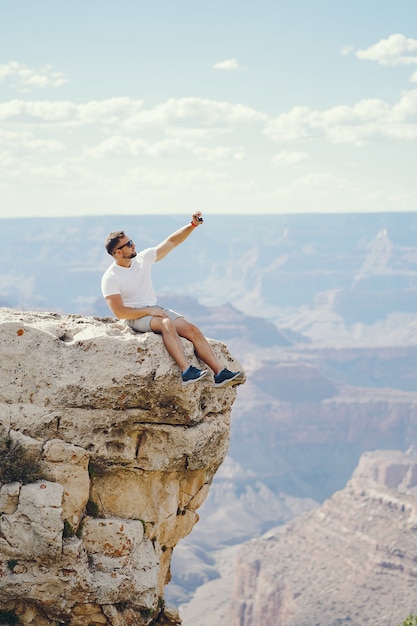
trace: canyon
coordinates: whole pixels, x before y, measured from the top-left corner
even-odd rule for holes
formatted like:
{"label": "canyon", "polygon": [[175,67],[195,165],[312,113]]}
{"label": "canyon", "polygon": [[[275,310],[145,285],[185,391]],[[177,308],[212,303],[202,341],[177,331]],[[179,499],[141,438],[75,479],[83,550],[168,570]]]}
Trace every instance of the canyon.
{"label": "canyon", "polygon": [[[417,605],[412,547],[415,486],[411,478],[417,444],[416,418],[417,314],[415,308],[417,284],[417,214],[380,214],[364,215],[257,215],[249,216],[207,215],[203,226],[165,262],[157,265],[154,276],[160,303],[178,309],[237,357],[247,373],[247,382],[239,389],[230,412],[230,441],[198,511],[199,523],[175,545],[170,564],[173,579],[165,588],[166,603],[177,607],[184,626],[214,626],[240,619],[245,626],[271,626],[271,615],[275,610],[280,626],[308,625],[308,608],[319,626],[395,626]],[[4,271],[0,279],[0,305],[22,311],[56,311],[47,315],[83,317],[108,329],[118,329],[99,293],[99,278],[110,261],[102,245],[108,231],[124,227],[140,248],[155,244],[185,222],[185,216],[121,216],[90,218],[4,220],[5,244],[0,251]],[[24,242],[25,255],[10,262],[16,237]],[[64,397],[81,402],[73,388]],[[362,585],[361,562],[370,580]],[[294,564],[286,548],[293,547]],[[255,570],[263,580],[256,584]],[[86,252],[80,257],[80,242]]]}
{"label": "canyon", "polygon": [[344,489],[336,493],[319,507],[283,527],[273,529],[261,538],[248,543],[238,552],[229,619],[230,626],[300,626],[341,624],[393,626],[415,611],[417,566],[416,534],[417,530],[417,455],[397,452],[379,451],[363,455],[356,470]]}

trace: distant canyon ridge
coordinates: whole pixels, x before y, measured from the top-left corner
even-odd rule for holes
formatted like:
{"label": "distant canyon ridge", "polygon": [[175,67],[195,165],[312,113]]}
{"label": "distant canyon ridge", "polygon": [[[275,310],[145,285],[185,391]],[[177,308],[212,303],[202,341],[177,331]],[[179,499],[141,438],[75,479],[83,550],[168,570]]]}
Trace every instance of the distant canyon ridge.
{"label": "distant canyon ridge", "polygon": [[[155,266],[155,285],[159,295],[175,295],[194,297],[202,304],[219,306],[229,303],[246,314],[259,316],[321,345],[376,346],[417,345],[416,291],[417,287],[417,213],[392,213],[337,215],[212,215],[206,210],[204,224],[165,260]],[[111,261],[104,248],[104,239],[110,231],[124,228],[140,249],[156,244],[188,221],[189,215],[139,216],[115,215],[96,217],[6,219],[1,220],[3,239],[0,254],[3,270],[0,280],[0,304],[21,310],[36,309],[69,313],[94,314],[101,310],[100,276]]]}

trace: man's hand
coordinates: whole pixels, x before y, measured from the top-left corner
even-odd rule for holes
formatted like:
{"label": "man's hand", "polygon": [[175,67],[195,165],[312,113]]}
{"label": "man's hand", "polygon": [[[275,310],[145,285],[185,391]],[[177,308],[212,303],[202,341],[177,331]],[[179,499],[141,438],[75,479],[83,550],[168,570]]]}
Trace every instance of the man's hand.
{"label": "man's hand", "polygon": [[168,317],[168,316],[164,310],[165,309],[163,309],[159,307],[149,307],[148,312],[149,310],[148,315],[150,315],[154,317]]}
{"label": "man's hand", "polygon": [[198,212],[193,213],[192,218],[192,222],[194,226],[197,226],[203,223],[203,219],[202,214],[200,211],[196,211]]}
{"label": "man's hand", "polygon": [[202,213],[199,211],[195,211],[192,216],[192,220],[180,229],[173,233],[156,247],[156,261],[160,261],[162,259],[168,254],[177,246],[187,239],[187,238],[195,228],[203,223]]}
{"label": "man's hand", "polygon": [[132,307],[125,307],[120,293],[105,297],[109,307],[115,316],[119,319],[138,319],[149,315],[154,316],[167,317],[167,316],[163,308],[157,307],[136,308]]}

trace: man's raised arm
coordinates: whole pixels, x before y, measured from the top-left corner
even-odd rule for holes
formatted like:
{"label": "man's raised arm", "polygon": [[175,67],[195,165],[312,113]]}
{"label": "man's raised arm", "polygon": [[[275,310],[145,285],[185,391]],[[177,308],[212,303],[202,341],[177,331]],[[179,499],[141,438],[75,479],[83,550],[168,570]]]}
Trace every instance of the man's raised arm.
{"label": "man's raised arm", "polygon": [[202,213],[200,211],[193,213],[191,222],[173,233],[166,239],[158,245],[156,247],[156,257],[155,261],[159,261],[162,259],[177,246],[187,239],[194,229],[203,223]]}

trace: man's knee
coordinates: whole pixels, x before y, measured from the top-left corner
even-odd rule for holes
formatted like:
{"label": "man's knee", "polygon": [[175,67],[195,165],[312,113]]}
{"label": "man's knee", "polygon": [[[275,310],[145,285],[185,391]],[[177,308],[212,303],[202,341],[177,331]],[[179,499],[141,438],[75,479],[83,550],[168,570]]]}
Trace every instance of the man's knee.
{"label": "man's knee", "polygon": [[150,322],[150,328],[151,328],[153,332],[158,333],[169,332],[171,329],[172,324],[170,324],[171,320],[168,318],[166,318],[158,316],[153,316]]}
{"label": "man's knee", "polygon": [[164,332],[177,333],[177,331],[174,323],[169,317],[165,317],[163,318],[159,318],[161,327],[161,332]]}
{"label": "man's knee", "polygon": [[191,341],[193,341],[197,340],[201,337],[203,337],[203,334],[201,330],[195,325],[189,322],[186,322],[186,324],[183,329],[183,333],[182,334]]}
{"label": "man's knee", "polygon": [[203,334],[201,330],[196,325],[192,324],[190,324],[190,330],[191,330],[193,334],[197,335],[201,335]]}

